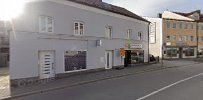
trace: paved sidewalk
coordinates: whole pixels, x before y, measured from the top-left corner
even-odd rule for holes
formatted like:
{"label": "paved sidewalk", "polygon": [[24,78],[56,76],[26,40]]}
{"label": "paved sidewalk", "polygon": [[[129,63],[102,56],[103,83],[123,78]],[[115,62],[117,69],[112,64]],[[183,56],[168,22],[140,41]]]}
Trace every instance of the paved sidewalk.
{"label": "paved sidewalk", "polygon": [[8,69],[9,68],[4,67],[2,68],[0,68],[0,99],[10,96],[10,90],[9,86],[10,86],[9,82]]}
{"label": "paved sidewalk", "polygon": [[122,70],[107,70],[93,73],[89,73],[85,74],[71,76],[66,78],[60,79],[57,80],[46,84],[34,85],[36,86],[21,87],[12,89],[11,95],[15,98],[16,97],[23,96],[27,95],[34,94],[38,93],[51,91],[61,89],[75,86],[85,84],[94,82],[104,80],[121,77],[129,75],[132,75],[147,72],[152,71],[159,70],[172,67],[185,66],[194,64],[198,64],[198,62],[190,61],[166,61],[168,60],[164,61],[164,67],[162,67],[160,63],[155,64],[141,65],[137,65],[136,67],[132,67],[126,68]]}

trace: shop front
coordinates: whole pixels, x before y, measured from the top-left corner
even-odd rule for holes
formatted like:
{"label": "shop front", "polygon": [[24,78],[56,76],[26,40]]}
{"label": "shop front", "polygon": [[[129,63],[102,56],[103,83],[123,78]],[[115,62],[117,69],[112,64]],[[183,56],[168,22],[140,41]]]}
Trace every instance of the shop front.
{"label": "shop front", "polygon": [[164,56],[166,59],[173,58],[196,58],[197,53],[197,49],[198,48],[189,46],[187,47],[166,47],[164,51]]}
{"label": "shop front", "polygon": [[142,63],[144,63],[144,50],[142,50],[142,44],[131,44],[129,48],[125,50],[125,65],[124,63],[125,67],[126,67],[137,64]]}

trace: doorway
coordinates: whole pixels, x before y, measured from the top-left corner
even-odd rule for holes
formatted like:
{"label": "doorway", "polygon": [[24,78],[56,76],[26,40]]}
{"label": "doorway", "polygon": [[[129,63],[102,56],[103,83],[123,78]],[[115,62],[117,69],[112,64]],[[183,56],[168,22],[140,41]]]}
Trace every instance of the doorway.
{"label": "doorway", "polygon": [[55,69],[54,71],[55,67],[55,62],[54,58],[55,56],[55,52],[53,51],[40,51],[39,54],[39,65],[40,69],[39,67],[40,72],[39,70],[40,74],[40,79],[52,78],[55,77]]}
{"label": "doorway", "polygon": [[113,65],[113,51],[106,51],[105,54],[105,60],[106,58],[105,65],[105,69],[112,69]]}
{"label": "doorway", "polygon": [[125,67],[129,67],[127,66],[131,65],[131,50],[126,50],[125,53],[124,66]]}
{"label": "doorway", "polygon": [[179,49],[179,58],[182,58],[183,52],[183,48],[181,46]]}

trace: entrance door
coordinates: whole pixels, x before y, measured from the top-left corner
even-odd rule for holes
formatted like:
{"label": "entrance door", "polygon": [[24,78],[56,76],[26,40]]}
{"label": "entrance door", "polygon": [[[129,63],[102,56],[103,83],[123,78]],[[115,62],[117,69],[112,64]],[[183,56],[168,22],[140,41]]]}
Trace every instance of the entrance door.
{"label": "entrance door", "polygon": [[183,48],[181,46],[179,49],[179,58],[182,58],[183,52]]}
{"label": "entrance door", "polygon": [[130,50],[126,50],[125,53],[124,66],[127,67],[130,65],[131,65],[131,51]]}
{"label": "entrance door", "polygon": [[105,55],[106,61],[106,69],[111,69],[113,66],[113,51],[106,51]]}
{"label": "entrance door", "polygon": [[40,79],[43,79],[55,77],[54,68],[54,61],[55,63],[54,58],[54,51],[40,51],[39,54],[39,63],[40,69],[39,67],[40,71]]}

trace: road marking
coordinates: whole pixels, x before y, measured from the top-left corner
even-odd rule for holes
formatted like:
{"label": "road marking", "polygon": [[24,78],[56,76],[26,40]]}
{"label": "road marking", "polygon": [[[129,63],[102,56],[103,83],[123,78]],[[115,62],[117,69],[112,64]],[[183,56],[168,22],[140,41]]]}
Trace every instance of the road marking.
{"label": "road marking", "polygon": [[176,82],[172,84],[162,88],[149,94],[135,100],[143,100],[147,98],[160,92],[169,88],[173,86],[181,83],[189,80],[195,78],[199,76],[202,76],[203,74],[203,73],[202,73],[195,75],[191,77],[186,78],[182,80]]}

